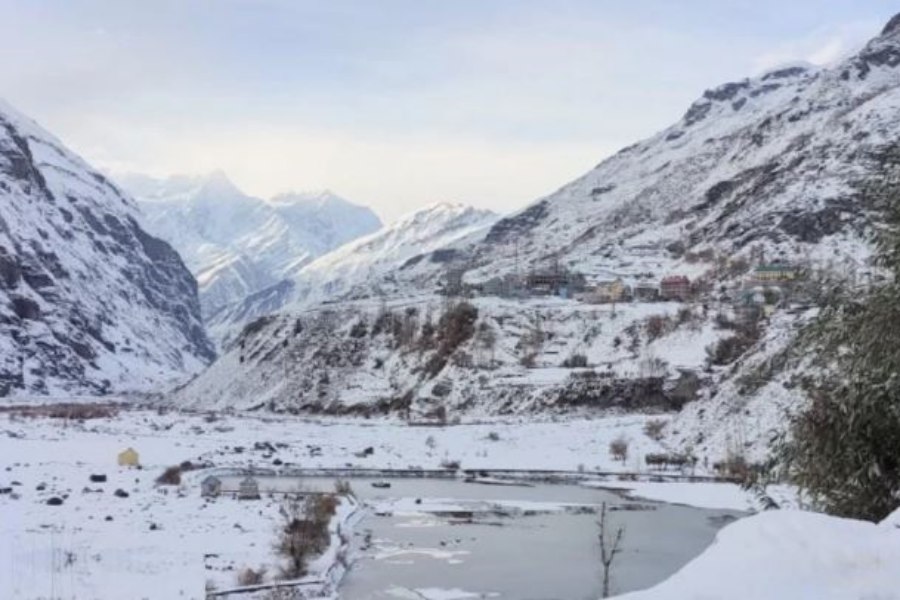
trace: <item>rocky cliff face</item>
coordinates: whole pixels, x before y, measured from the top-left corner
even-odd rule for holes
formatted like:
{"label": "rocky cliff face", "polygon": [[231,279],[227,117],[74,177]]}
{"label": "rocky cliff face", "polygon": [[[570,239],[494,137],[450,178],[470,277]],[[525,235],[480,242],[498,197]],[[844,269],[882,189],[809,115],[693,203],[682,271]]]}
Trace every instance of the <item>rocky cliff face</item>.
{"label": "rocky cliff face", "polygon": [[214,359],[214,351],[201,323],[196,282],[170,245],[146,233],[138,224],[138,210],[130,199],[47,132],[5,104],[0,104],[0,396],[35,394],[88,394],[159,390],[195,372]]}

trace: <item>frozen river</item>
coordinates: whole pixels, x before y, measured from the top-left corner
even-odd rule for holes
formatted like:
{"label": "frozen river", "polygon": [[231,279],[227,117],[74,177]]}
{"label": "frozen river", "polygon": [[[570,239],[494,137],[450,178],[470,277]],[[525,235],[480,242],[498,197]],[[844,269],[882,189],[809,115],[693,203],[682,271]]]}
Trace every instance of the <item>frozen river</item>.
{"label": "frozen river", "polygon": [[[437,598],[447,600],[480,597],[516,600],[561,598],[571,600],[600,598],[601,574],[597,514],[589,511],[607,502],[611,527],[625,527],[623,550],[612,568],[613,593],[643,589],[664,580],[709,546],[719,528],[742,514],[734,511],[710,510],[652,502],[629,501],[610,491],[574,485],[538,484],[531,487],[494,486],[439,479],[392,479],[390,489],[376,489],[368,479],[351,479],[354,491],[369,508],[368,515],[356,526],[354,536],[355,560],[339,591],[344,600]],[[298,485],[288,481],[262,478],[259,483],[262,490]],[[301,486],[307,489],[331,488],[331,479],[305,479]]]}

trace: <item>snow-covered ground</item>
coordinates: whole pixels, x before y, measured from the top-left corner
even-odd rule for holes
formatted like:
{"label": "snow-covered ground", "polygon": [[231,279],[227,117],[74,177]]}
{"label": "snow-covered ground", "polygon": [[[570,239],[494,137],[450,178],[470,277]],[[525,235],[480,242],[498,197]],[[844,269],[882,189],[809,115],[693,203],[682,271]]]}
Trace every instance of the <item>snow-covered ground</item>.
{"label": "snow-covered ground", "polygon": [[668,580],[649,590],[621,596],[622,600],[708,600],[712,599],[747,600],[769,599],[812,600],[890,600],[900,598],[900,532],[894,518],[879,524],[831,517],[807,512],[783,510],[767,512],[733,523],[720,531],[714,544],[705,552]]}
{"label": "snow-covered ground", "polygon": [[[276,564],[271,550],[281,501],[264,494],[261,501],[241,501],[225,496],[210,501],[200,497],[199,484],[206,470],[186,473],[180,486],[155,486],[155,480],[165,467],[189,460],[224,467],[286,468],[303,467],[439,468],[446,460],[459,460],[463,468],[642,471],[640,456],[665,449],[642,432],[647,417],[628,416],[589,420],[530,422],[501,421],[445,427],[415,427],[388,421],[308,420],[240,415],[211,416],[203,414],[122,409],[116,416],[80,422],[0,413],[0,488],[12,488],[0,496],[0,577],[10,598],[201,598],[207,583],[220,589],[235,586],[239,569]],[[899,598],[900,576],[895,568],[900,558],[900,531],[893,525],[880,526],[790,510],[762,514],[726,527],[713,547],[664,584],[628,598]],[[753,497],[730,484],[627,481],[614,478],[606,484],[639,497],[714,508],[752,509]],[[630,440],[630,456],[623,464],[609,456],[608,443],[621,435]],[[116,466],[117,454],[128,446],[140,452],[141,470]],[[384,510],[424,509],[400,499]],[[313,569],[326,570],[335,556],[317,562]],[[90,482],[91,474],[107,475],[105,483]],[[52,496],[64,499],[59,507],[46,504]],[[112,492],[121,489],[129,495],[120,498]]]}
{"label": "snow-covered ground", "polygon": [[[261,501],[239,501],[224,496],[210,502],[200,497],[199,483],[205,471],[186,472],[180,486],[155,486],[155,480],[166,467],[186,461],[209,462],[219,467],[274,468],[276,460],[286,467],[343,467],[438,468],[447,460],[459,460],[463,468],[486,468],[630,471],[639,469],[643,454],[663,450],[642,432],[645,416],[540,423],[502,422],[445,427],[413,427],[397,422],[312,421],[281,417],[222,416],[214,418],[201,414],[122,409],[115,417],[80,421],[0,414],[0,487],[12,490],[0,496],[0,570],[5,592],[16,598],[199,598],[208,580],[219,589],[235,585],[239,569],[273,564],[272,545],[281,501],[264,496]],[[621,435],[631,440],[630,458],[623,463],[609,457],[608,443]],[[140,454],[141,470],[117,466],[117,453],[130,446]],[[91,474],[107,475],[106,483],[91,483]],[[64,500],[58,507],[46,504],[53,496]],[[370,456],[360,456],[366,447],[374,448]],[[128,497],[113,495],[120,488]]]}

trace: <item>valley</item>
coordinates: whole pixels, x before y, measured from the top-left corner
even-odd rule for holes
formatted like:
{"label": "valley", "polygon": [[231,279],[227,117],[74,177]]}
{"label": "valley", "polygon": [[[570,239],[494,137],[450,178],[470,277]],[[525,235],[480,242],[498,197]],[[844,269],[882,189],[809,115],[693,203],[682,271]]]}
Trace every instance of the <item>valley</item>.
{"label": "valley", "polygon": [[[859,47],[821,65],[781,64],[703,91],[671,125],[611,155],[557,190],[500,215],[478,198],[466,205],[410,167],[409,185],[429,184],[430,203],[378,193],[372,209],[329,191],[250,194],[221,171],[161,177],[108,169],[111,144],[89,149],[107,158],[104,170],[91,165],[33,119],[0,101],[0,595],[29,600],[219,598],[231,600],[625,598],[630,600],[798,598],[899,599],[900,493],[897,331],[900,263],[900,14]],[[298,156],[356,189],[347,161],[362,144],[342,139],[326,146],[332,154],[273,152],[262,179],[242,161],[230,164],[243,179],[273,190],[277,173],[303,171]],[[430,175],[443,177],[470,157],[448,148]],[[210,149],[187,162],[206,165],[220,155]],[[389,61],[376,70],[403,88]],[[250,148],[261,129],[235,137]],[[501,178],[490,173],[477,182],[487,190]],[[406,161],[423,148],[417,137]]]}

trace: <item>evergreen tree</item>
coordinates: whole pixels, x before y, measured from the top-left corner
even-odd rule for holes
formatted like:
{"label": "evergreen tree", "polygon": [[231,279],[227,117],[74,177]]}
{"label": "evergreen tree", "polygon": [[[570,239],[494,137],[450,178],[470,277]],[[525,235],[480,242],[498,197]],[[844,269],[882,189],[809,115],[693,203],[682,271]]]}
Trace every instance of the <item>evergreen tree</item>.
{"label": "evergreen tree", "polygon": [[802,335],[803,346],[818,357],[818,363],[827,374],[806,385],[812,401],[807,409],[792,419],[790,439],[782,450],[791,479],[810,494],[817,507],[834,515],[879,521],[900,506],[900,149],[898,145],[877,154],[877,176],[860,187],[860,200],[864,209],[876,215],[878,243],[877,262],[887,275],[887,282],[874,289],[850,289],[846,286],[834,290],[816,322]]}

